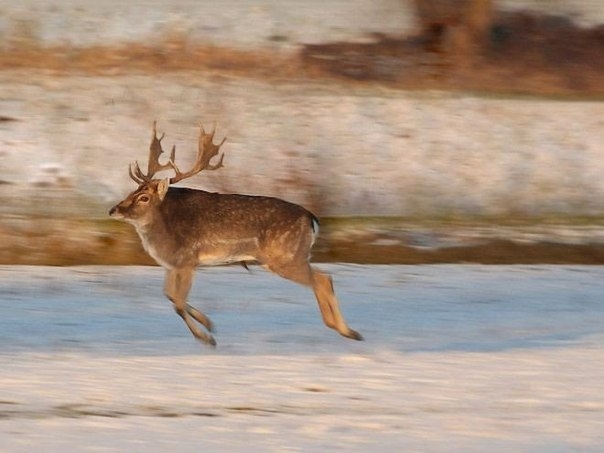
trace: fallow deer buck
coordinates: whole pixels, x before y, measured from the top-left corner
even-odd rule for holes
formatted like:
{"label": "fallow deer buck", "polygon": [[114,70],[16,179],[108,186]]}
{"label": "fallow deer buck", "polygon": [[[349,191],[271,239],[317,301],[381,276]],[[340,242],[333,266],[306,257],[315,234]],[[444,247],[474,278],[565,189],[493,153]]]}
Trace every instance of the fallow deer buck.
{"label": "fallow deer buck", "polygon": [[[340,311],[330,277],[314,268],[309,263],[311,248],[318,232],[318,218],[303,207],[277,198],[236,194],[222,194],[171,185],[205,170],[216,170],[222,167],[224,154],[220,154],[217,163],[211,164],[211,160],[219,154],[219,150],[226,138],[218,144],[212,143],[216,128],[208,135],[201,126],[195,163],[189,171],[181,172],[175,162],[174,145],[167,163],[159,163],[159,157],[163,152],[161,144],[164,135],[158,138],[154,122],[146,175],[136,162],[130,165],[129,172],[131,178],[138,184],[138,188],[110,210],[109,216],[133,224],[145,249],[166,271],[164,291],[193,335],[203,342],[212,345],[217,344],[212,334],[213,324],[205,314],[187,303],[195,268],[199,265],[210,266],[255,261],[282,277],[313,288],[324,323],[346,337],[362,341],[362,336],[347,325]],[[170,169],[176,176],[164,179],[155,179],[156,172]],[[204,331],[194,321],[205,327]]]}

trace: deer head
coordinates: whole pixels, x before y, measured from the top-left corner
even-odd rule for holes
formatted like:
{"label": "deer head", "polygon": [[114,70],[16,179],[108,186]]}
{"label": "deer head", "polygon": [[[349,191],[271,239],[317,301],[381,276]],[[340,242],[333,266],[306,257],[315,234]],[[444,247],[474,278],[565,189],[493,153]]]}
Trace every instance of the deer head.
{"label": "deer head", "polygon": [[[213,158],[218,155],[220,148],[225,141],[226,137],[218,144],[213,143],[215,132],[215,124],[211,133],[207,134],[201,124],[198,142],[198,149],[195,163],[189,171],[182,172],[175,163],[175,146],[173,146],[167,163],[160,163],[159,158],[164,153],[161,142],[165,134],[157,136],[156,122],[154,122],[146,175],[141,169],[137,161],[129,166],[129,176],[138,184],[138,188],[110,210],[109,215],[115,218],[136,224],[140,226],[149,223],[151,219],[152,208],[158,206],[163,200],[170,185],[190,177],[204,170],[216,170],[222,167],[224,154],[220,154],[219,161],[215,164],[210,163]],[[175,174],[172,178],[159,179],[155,178],[156,173],[165,170],[172,170]]]}

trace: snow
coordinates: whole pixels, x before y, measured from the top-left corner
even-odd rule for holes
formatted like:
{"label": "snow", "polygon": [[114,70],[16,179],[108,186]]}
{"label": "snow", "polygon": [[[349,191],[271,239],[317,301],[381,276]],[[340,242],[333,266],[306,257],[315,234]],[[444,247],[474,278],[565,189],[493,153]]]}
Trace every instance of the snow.
{"label": "snow", "polygon": [[0,451],[200,451],[365,451],[372,448],[386,451],[600,451],[604,445],[604,268],[584,266],[369,266],[319,265],[333,275],[345,318],[366,337],[366,342],[352,342],[323,327],[311,292],[253,267],[251,274],[239,267],[200,269],[189,301],[207,313],[217,325],[215,350],[196,342],[161,293],[163,270],[155,267],[0,267]]}
{"label": "snow", "polygon": [[0,23],[0,35],[9,40],[39,40],[48,45],[72,45],[79,46],[112,45],[133,42],[161,42],[167,38],[182,38],[190,42],[199,42],[245,49],[267,47],[297,48],[298,44],[342,40],[367,40],[369,34],[378,30],[384,33],[411,32],[414,26],[411,9],[404,3],[390,1],[342,0],[297,2],[278,0],[224,0],[220,2],[200,2],[193,0],[172,0],[168,2],[153,0],[139,0],[125,3],[118,0],[106,0],[102,2],[65,0],[54,1],[52,6],[41,0],[24,0],[18,3],[0,0],[0,9],[5,17]]}
{"label": "snow", "polygon": [[127,170],[129,163],[147,161],[150,127],[157,119],[159,132],[166,132],[165,147],[176,144],[178,162],[185,167],[191,163],[200,120],[208,126],[217,120],[217,138],[228,137],[224,147],[226,167],[217,172],[207,172],[186,181],[188,186],[214,191],[276,196],[307,206],[322,216],[486,217],[601,216],[604,193],[603,102],[487,97],[469,93],[413,92],[377,87],[367,88],[297,82],[278,83],[253,79],[187,74],[126,74],[114,77],[62,76],[5,71],[0,74],[0,109],[17,120],[0,124],[0,147],[4,171],[0,172],[0,213],[107,218],[107,209],[135,188]]}
{"label": "snow", "polygon": [[[166,38],[185,38],[189,42],[203,42],[221,46],[232,46],[245,49],[265,47],[295,49],[302,43],[313,43],[350,40],[357,41],[369,40],[374,32],[393,35],[412,34],[416,26],[414,9],[411,1],[387,0],[332,0],[328,2],[317,0],[296,1],[278,0],[224,0],[220,2],[201,2],[193,0],[172,0],[168,2],[153,0],[138,0],[134,3],[115,0],[94,1],[86,0],[56,0],[51,3],[39,0],[22,0],[18,2],[0,0],[0,35],[7,43],[39,41],[47,45],[63,45],[86,46],[121,44],[131,42],[161,42]],[[549,1],[537,0],[499,0],[496,5],[503,10],[527,9],[548,14],[568,16],[583,26],[594,26],[604,22],[604,10],[600,2],[592,0]]]}

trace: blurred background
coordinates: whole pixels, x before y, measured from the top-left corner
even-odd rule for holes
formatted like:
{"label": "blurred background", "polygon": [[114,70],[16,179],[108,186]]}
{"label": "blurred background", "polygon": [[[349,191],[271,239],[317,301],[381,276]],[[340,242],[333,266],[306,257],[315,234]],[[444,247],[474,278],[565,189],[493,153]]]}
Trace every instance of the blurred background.
{"label": "blurred background", "polygon": [[[0,451],[191,451],[372,451],[485,451],[604,451],[604,333],[604,266],[537,266],[532,263],[604,264],[604,2],[600,0],[168,0],[19,0],[0,0],[0,303]],[[131,161],[146,162],[154,120],[166,146],[176,145],[177,163],[184,169],[193,162],[200,121],[209,128],[216,121],[218,140],[226,135],[224,168],[187,179],[185,185],[217,191],[272,195],[303,204],[321,217],[322,229],[312,256],[334,279],[346,318],[368,341],[352,343],[322,326],[309,290],[263,272],[238,267],[203,270],[189,299],[217,323],[218,349],[202,348],[191,336],[162,293],[163,269],[143,266],[19,266],[15,265],[151,264],[131,226],[108,218],[108,209],[136,188],[127,171]],[[531,263],[523,266],[368,266],[347,263]]]}
{"label": "blurred background", "polygon": [[199,123],[218,123],[218,137],[226,136],[224,169],[189,179],[187,185],[212,190],[279,196],[307,206],[323,219],[322,240],[316,245],[315,260],[367,263],[484,262],[604,263],[604,178],[604,5],[598,0],[537,1],[507,0],[340,0],[299,2],[278,0],[203,2],[190,0],[117,2],[1,0],[0,13],[0,264],[105,264],[150,263],[130,226],[108,219],[107,210],[135,187],[126,170],[133,160],[146,161],[153,120],[166,135],[165,145],[176,144],[177,159],[185,168],[194,156]]}

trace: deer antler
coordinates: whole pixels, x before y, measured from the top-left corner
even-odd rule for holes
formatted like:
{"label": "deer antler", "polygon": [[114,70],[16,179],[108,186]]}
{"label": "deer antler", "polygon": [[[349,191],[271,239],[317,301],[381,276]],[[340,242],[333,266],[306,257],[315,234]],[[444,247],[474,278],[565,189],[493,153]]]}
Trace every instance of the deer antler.
{"label": "deer antler", "polygon": [[213,144],[213,139],[215,132],[216,124],[210,134],[206,134],[203,126],[200,126],[200,133],[198,141],[198,149],[196,161],[192,169],[186,172],[182,173],[175,163],[175,146],[172,147],[169,160],[166,164],[159,163],[159,157],[164,152],[161,145],[161,140],[165,137],[163,133],[159,138],[157,137],[156,122],[153,122],[153,134],[149,154],[147,174],[143,173],[137,161],[130,165],[129,170],[130,177],[138,184],[150,182],[155,174],[159,171],[171,169],[175,172],[175,176],[169,179],[171,184],[175,183],[198,173],[203,170],[215,170],[223,166],[224,153],[220,155],[220,160],[214,165],[210,164],[211,159],[218,154],[219,149],[225,141],[226,137],[218,144]]}
{"label": "deer antler", "polygon": [[172,147],[169,163],[164,164],[159,164],[159,156],[164,152],[161,145],[161,141],[164,137],[166,135],[162,133],[161,137],[157,137],[156,123],[154,120],[153,125],[153,134],[149,153],[147,174],[143,173],[137,161],[130,165],[129,170],[130,177],[139,184],[151,181],[156,172],[173,168],[172,163],[175,157],[175,146]]}
{"label": "deer antler", "polygon": [[186,172],[181,172],[174,162],[174,155],[171,155],[170,164],[176,175],[170,179],[170,183],[173,184],[198,173],[203,170],[216,170],[222,167],[223,165],[224,154],[221,154],[219,160],[216,164],[211,165],[210,162],[218,153],[219,149],[226,140],[226,136],[219,144],[214,144],[213,141],[216,129],[216,123],[213,128],[212,133],[206,134],[202,124],[200,127],[200,133],[198,141],[198,150],[196,160],[192,168]]}

